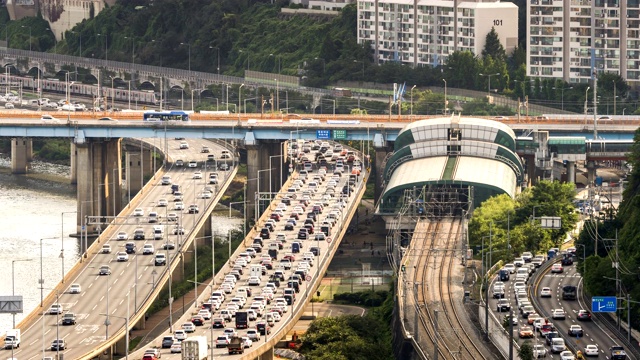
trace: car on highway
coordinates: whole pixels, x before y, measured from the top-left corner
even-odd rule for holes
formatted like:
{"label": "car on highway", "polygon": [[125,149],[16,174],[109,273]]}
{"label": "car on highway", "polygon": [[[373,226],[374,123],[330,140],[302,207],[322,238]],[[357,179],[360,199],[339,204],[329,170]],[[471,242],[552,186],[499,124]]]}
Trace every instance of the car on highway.
{"label": "car on highway", "polygon": [[205,322],[205,320],[203,316],[199,315],[193,315],[191,319],[191,323],[192,323],[196,326],[203,326]]}
{"label": "car on highway", "polygon": [[41,121],[46,121],[59,122],[59,119],[58,119],[51,115],[47,114],[45,114],[41,115]]}
{"label": "car on highway", "polygon": [[152,244],[145,244],[143,245],[142,254],[145,255],[153,255],[155,252],[154,245]]}
{"label": "car on highway", "polygon": [[198,166],[198,162],[194,160],[190,161],[189,160],[188,167],[191,168],[197,168]]}
{"label": "car on highway", "polygon": [[66,343],[64,339],[55,339],[51,344],[51,350],[54,351],[61,351],[66,349]]}
{"label": "car on highway", "polygon": [[540,297],[551,297],[552,295],[551,288],[547,287],[543,287],[540,292]]}
{"label": "car on highway", "polygon": [[110,266],[106,265],[102,265],[99,270],[99,275],[111,275],[111,270]]}
{"label": "car on highway", "polygon": [[188,333],[192,333],[196,331],[196,327],[191,321],[187,321],[181,325],[181,327],[184,331]]}
{"label": "car on highway", "polygon": [[496,310],[496,311],[501,312],[505,311],[506,312],[510,311],[511,307],[510,303],[508,299],[500,299],[497,301]]}
{"label": "car on highway", "polygon": [[229,338],[225,335],[221,335],[216,338],[215,343],[216,348],[226,347],[228,346],[230,342]]}
{"label": "car on highway", "polygon": [[212,193],[209,191],[203,191],[200,195],[199,197],[203,199],[211,199],[212,197]]}
{"label": "car on highway", "polygon": [[558,263],[556,263],[552,265],[551,269],[551,273],[561,273],[563,272],[563,268],[562,264]]}
{"label": "car on highway", "polygon": [[202,179],[203,177],[202,173],[203,172],[197,171],[193,173],[192,178],[193,179]]}
{"label": "car on highway", "polygon": [[148,219],[148,223],[156,223],[160,221],[160,216],[158,213],[158,212],[153,211],[149,213]]}
{"label": "car on highway", "polygon": [[81,293],[81,285],[76,283],[73,283],[69,288],[69,293],[72,294],[77,294]]}
{"label": "car on highway", "polygon": [[63,313],[64,311],[62,304],[55,303],[53,304],[52,304],[47,312],[48,314],[53,315],[58,315]]}
{"label": "car on highway", "polygon": [[155,255],[154,262],[154,266],[162,266],[166,265],[166,260],[167,262],[166,256],[167,255],[163,253],[159,253]]}
{"label": "car on highway", "polygon": [[157,206],[160,207],[167,207],[168,205],[168,201],[166,199],[162,198],[158,200],[158,202]]}
{"label": "car on highway", "polygon": [[184,161],[180,159],[178,159],[177,161],[176,159],[175,166],[178,167],[183,167],[184,165]]}
{"label": "car on highway", "polygon": [[520,267],[524,265],[525,263],[524,259],[522,257],[518,257],[514,259],[513,263],[516,267]]}
{"label": "car on highway", "polygon": [[175,249],[176,246],[174,242],[169,241],[165,241],[167,242],[163,243],[163,247],[162,245],[163,250],[171,250]]}
{"label": "car on highway", "polygon": [[76,317],[74,313],[68,312],[69,313],[65,313],[62,318],[62,325],[75,325],[76,323]]}
{"label": "car on highway", "polygon": [[212,319],[212,327],[215,328],[224,328],[226,327],[226,323],[225,320],[221,317],[217,317]]}
{"label": "car on highway", "polygon": [[564,310],[562,309],[552,309],[551,311],[552,315],[552,319],[565,320],[566,318],[566,314]]}
{"label": "car on highway", "polygon": [[97,120],[104,121],[117,121],[117,119],[115,119],[108,117],[102,117]]}
{"label": "car on highway", "polygon": [[136,244],[132,242],[127,242],[125,245],[125,250],[127,254],[132,254],[136,253]]}
{"label": "car on highway", "polygon": [[182,351],[182,346],[181,342],[176,342],[178,343],[174,343],[170,348],[170,353],[174,354],[175,353],[181,353]]}
{"label": "car on highway", "polygon": [[569,327],[568,334],[570,336],[576,337],[580,337],[584,336],[584,332],[581,326],[579,325],[572,325]]}
{"label": "car on highway", "polygon": [[174,203],[174,210],[184,210],[184,203],[181,201]]}
{"label": "car on highway", "polygon": [[519,281],[520,282],[515,282],[513,285],[514,293],[517,293],[521,291],[526,289],[526,285],[525,282]]}
{"label": "car on highway", "polygon": [[575,360],[575,357],[571,351],[562,351],[560,354],[560,360]]}
{"label": "car on highway", "polygon": [[129,237],[127,232],[123,231],[119,231],[116,238],[119,241],[124,240],[128,240]]}
{"label": "car on highway", "polygon": [[599,349],[597,345],[591,344],[589,344],[585,346],[584,351],[583,351],[586,356],[599,356]]}
{"label": "car on highway", "polygon": [[110,244],[103,244],[102,248],[101,249],[101,253],[106,254],[112,253],[111,252],[112,249]]}
{"label": "car on highway", "polygon": [[201,153],[210,153],[210,148],[207,146],[202,146],[201,151]]}
{"label": "car on highway", "polygon": [[541,344],[534,344],[533,347],[533,357],[536,358],[546,357],[548,352],[545,346]]}
{"label": "car on highway", "polygon": [[199,213],[199,209],[198,205],[194,204],[193,204],[189,206],[188,211],[189,214],[197,214]]}
{"label": "car on highway", "polygon": [[515,273],[516,269],[516,266],[512,263],[508,263],[503,266],[503,269],[508,270],[510,274],[511,274]]}
{"label": "car on highway", "polygon": [[591,314],[589,311],[580,309],[582,310],[580,310],[578,311],[577,318],[579,321],[587,321],[591,320]]}
{"label": "car on highway", "polygon": [[144,210],[141,208],[135,208],[133,212],[133,216],[144,216]]}
{"label": "car on highway", "polygon": [[168,335],[169,336],[164,336],[161,343],[161,347],[164,348],[170,348],[177,340],[174,336]]}
{"label": "car on highway", "polygon": [[118,252],[116,257],[116,261],[119,262],[125,262],[129,260],[129,258],[127,252]]}
{"label": "car on highway", "polygon": [[533,330],[531,326],[530,326],[524,325],[526,326],[521,326],[519,329],[519,337],[522,338],[533,338],[534,336]]}
{"label": "car on highway", "polygon": [[183,150],[185,149],[189,149],[189,145],[188,142],[185,141],[181,141],[179,145],[179,149]]}

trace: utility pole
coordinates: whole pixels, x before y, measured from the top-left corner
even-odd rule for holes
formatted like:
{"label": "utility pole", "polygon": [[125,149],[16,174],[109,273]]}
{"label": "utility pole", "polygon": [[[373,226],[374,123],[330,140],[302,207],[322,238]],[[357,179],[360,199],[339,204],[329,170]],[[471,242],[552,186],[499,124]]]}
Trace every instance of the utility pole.
{"label": "utility pole", "polygon": [[435,321],[434,322],[434,349],[434,354],[433,358],[434,360],[438,360],[438,354],[439,350],[438,341],[438,310],[434,310]]}

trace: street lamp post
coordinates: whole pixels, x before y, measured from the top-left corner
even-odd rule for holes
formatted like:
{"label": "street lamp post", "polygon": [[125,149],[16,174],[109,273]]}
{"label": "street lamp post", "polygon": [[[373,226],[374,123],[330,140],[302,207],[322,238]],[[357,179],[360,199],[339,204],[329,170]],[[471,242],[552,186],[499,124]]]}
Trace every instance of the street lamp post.
{"label": "street lamp post", "polygon": [[[118,316],[107,313],[103,313],[99,314],[107,317],[107,322],[109,317],[113,317],[125,320],[125,359],[128,360],[129,352],[129,327],[130,307],[130,303],[129,299],[130,293],[130,288],[127,294],[127,310],[126,317]],[[58,358],[59,360],[59,355]]]}
{"label": "street lamp post", "polygon": [[278,60],[278,74],[282,73],[281,72],[281,59],[280,61],[281,56],[279,55],[269,54],[269,56],[273,56],[277,58]]}
{"label": "street lamp post", "polygon": [[135,38],[133,37],[128,37],[126,36],[123,38],[132,40],[132,64],[135,64]]}
{"label": "street lamp post", "polygon": [[[247,52],[247,71],[250,71],[250,54],[251,53]],[[238,51],[241,53],[245,53],[245,51],[241,49],[241,50]]]}
{"label": "street lamp post", "polygon": [[64,257],[64,215],[67,214],[77,214],[77,211],[74,211],[70,212],[62,212],[61,215],[61,252],[62,272],[62,278],[61,282],[64,283],[65,274]]}
{"label": "street lamp post", "polygon": [[189,74],[191,71],[191,60],[190,51],[191,45],[192,44],[188,43],[181,42],[180,45],[184,45],[188,46],[188,66]]}
{"label": "street lamp post", "polygon": [[483,74],[481,73],[478,75],[483,76],[487,76],[488,78],[488,94],[490,95],[491,88],[490,83],[491,85],[491,76],[497,76],[501,75],[500,73],[488,74]]}
{"label": "street lamp post", "polygon": [[[573,89],[573,86],[572,86],[565,88],[564,86],[560,88],[561,92],[561,108],[564,112],[564,90],[569,89]],[[557,90],[556,86],[551,89]]]}
{"label": "street lamp post", "polygon": [[279,110],[279,80],[277,78],[273,80],[277,81],[276,82],[276,112],[280,111]]}
{"label": "street lamp post", "polygon": [[323,66],[323,76],[326,70],[326,63],[324,58],[315,57],[314,59],[317,60],[322,60]]}
{"label": "street lamp post", "polygon": [[218,76],[220,73],[220,51],[219,47],[217,47],[209,46],[209,49],[216,49],[217,51],[217,66],[216,68]]}
{"label": "street lamp post", "polygon": [[79,36],[79,57],[82,57],[82,36],[81,32],[79,32],[71,31],[71,33],[80,35]]}
{"label": "street lamp post", "polygon": [[[14,270],[15,262],[24,261],[22,262],[31,261],[31,259],[18,259],[16,260],[12,260],[12,266],[11,270],[12,278],[12,296],[15,296],[15,281]],[[13,327],[15,330],[16,326],[15,319],[16,313],[12,313],[13,321]]]}
{"label": "street lamp post", "polygon": [[32,51],[32,27],[29,25],[22,25],[21,28],[29,28],[29,51]]}
{"label": "street lamp post", "polygon": [[445,115],[449,114],[448,113],[448,109],[447,92],[447,83],[446,79],[443,78],[444,86],[444,107]]}
{"label": "street lamp post", "polygon": [[410,107],[410,115],[413,115],[413,90],[415,89],[416,85],[413,85],[410,92],[411,96]]}
{"label": "street lamp post", "polygon": [[590,89],[590,87],[587,87],[586,91],[585,89],[585,95],[584,110],[584,114],[587,115],[588,109],[588,93]]}
{"label": "street lamp post", "polygon": [[259,217],[258,215],[260,206],[259,207],[260,201],[260,180],[259,180],[261,171],[262,172],[269,171],[270,173],[271,169],[264,169],[262,170],[258,170],[257,173],[257,179],[258,177],[257,184],[257,200],[255,208],[255,219],[256,223]]}
{"label": "street lamp post", "polygon": [[238,99],[238,120],[240,120],[240,114],[242,111],[241,105],[242,105],[241,101],[242,89],[245,85],[244,83],[239,86],[238,93],[239,98]]}
{"label": "street lamp post", "polygon": [[97,36],[104,36],[105,38],[105,59],[107,62],[108,58],[108,41],[107,34],[102,34],[98,33]]}
{"label": "street lamp post", "polygon": [[41,300],[40,307],[43,307],[44,293],[44,288],[43,267],[43,240],[53,240],[57,238],[41,238],[40,241],[40,277],[39,281],[41,293]]}
{"label": "street lamp post", "polygon": [[[283,154],[279,154],[281,155],[277,155],[269,156],[269,170],[273,169],[272,164],[272,159],[275,158],[282,158],[283,156]],[[272,187],[272,171],[269,171],[269,185],[270,197],[271,199]],[[281,171],[280,173],[279,180],[280,186],[282,186],[282,166],[280,167]]]}

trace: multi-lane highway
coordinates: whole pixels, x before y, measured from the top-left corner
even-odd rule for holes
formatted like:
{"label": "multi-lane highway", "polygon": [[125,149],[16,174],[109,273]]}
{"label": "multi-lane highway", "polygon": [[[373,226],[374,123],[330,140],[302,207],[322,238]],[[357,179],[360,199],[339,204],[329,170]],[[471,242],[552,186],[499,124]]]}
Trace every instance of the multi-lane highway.
{"label": "multi-lane highway", "polygon": [[[21,347],[14,350],[15,357],[21,359],[33,359],[56,355],[57,351],[50,351],[52,342],[57,338],[65,340],[67,346],[59,352],[68,358],[81,358],[123,328],[127,314],[131,316],[142,308],[144,302],[156,288],[159,279],[166,273],[167,265],[155,265],[157,254],[164,254],[170,263],[181,251],[183,242],[203,216],[205,209],[215,201],[218,191],[223,191],[235,171],[219,171],[219,186],[209,185],[209,168],[205,177],[204,165],[208,155],[214,154],[219,160],[223,148],[208,140],[189,140],[187,149],[182,140],[168,140],[170,167],[164,174],[172,179],[163,185],[163,175],[153,179],[150,190],[141,195],[135,206],[125,208],[110,227],[105,229],[97,245],[92,246],[86,263],[77,265],[83,268],[66,283],[61,292],[52,299],[62,306],[62,314],[47,314],[51,304],[46,302],[39,317],[30,322],[31,326],[23,331]],[[76,321],[67,326],[61,324],[62,317],[71,313],[75,315]],[[171,193],[172,184],[180,184],[181,202]],[[144,234],[144,239],[133,240],[136,229]],[[188,212],[191,205],[197,205],[200,212],[193,214]],[[176,226],[184,228],[184,235],[173,233]],[[201,153],[203,145],[209,147],[210,153]],[[189,168],[189,161],[197,161],[196,168]],[[163,233],[154,237],[154,226]],[[184,161],[184,166],[176,166],[177,159]],[[203,173],[202,179],[193,175],[198,171]],[[205,187],[210,187],[210,194],[205,195]],[[80,289],[72,294],[71,287]],[[148,254],[142,254],[146,246]],[[135,245],[135,250],[126,249]],[[177,204],[184,204],[183,209]]]}
{"label": "multi-lane highway", "polygon": [[[187,337],[206,336],[209,344],[213,341],[210,351],[211,359],[227,354],[226,346],[216,347],[216,342],[225,340],[220,338],[226,329],[231,332],[236,331],[239,337],[246,336],[249,329],[256,329],[257,324],[274,318],[269,334],[261,335],[243,354],[228,358],[254,358],[274,345],[294,324],[322,278],[363,192],[365,181],[365,169],[353,170],[359,159],[351,161],[331,143],[326,151],[336,151],[344,159],[344,167],[337,166],[336,160],[330,160],[322,167],[315,161],[317,149],[301,155],[309,159],[306,166],[302,165],[289,179],[260,219],[259,224],[232,256],[231,261],[217,274],[215,283],[210,284],[210,290],[200,296],[199,303],[207,302],[213,291],[225,292],[225,297],[215,308],[211,320],[205,319],[203,326],[196,326],[194,332],[188,333]],[[223,318],[228,309],[241,312],[255,309],[258,317],[249,321],[248,329],[236,329],[234,316],[226,319],[223,327],[211,328],[212,320]],[[171,348],[161,348],[163,338],[172,336],[168,328],[163,334],[146,347],[131,355],[135,358],[141,358],[144,351],[151,347],[160,347],[163,359],[181,359],[181,353],[171,353]],[[194,308],[192,312],[188,312],[179,319],[175,319],[174,330],[183,328],[200,309]],[[247,300],[240,309],[230,306],[238,296]],[[306,226],[314,231],[305,239],[301,239],[300,231]],[[260,267],[265,264],[264,270],[252,280],[252,267]],[[257,248],[254,244],[262,242],[261,252],[247,252],[247,248]],[[294,292],[294,302],[288,305],[285,293]],[[233,266],[242,270],[236,278],[229,274]],[[273,225],[273,231],[266,229],[270,218]],[[277,249],[277,254],[268,254],[269,249]],[[292,285],[289,281],[298,283],[298,292]],[[300,281],[293,279],[295,273],[299,274]],[[349,187],[350,174],[354,180]],[[245,297],[247,289],[252,293]],[[343,170],[334,172],[337,167]],[[280,281],[273,281],[276,276]]]}
{"label": "multi-lane highway", "polygon": [[[582,279],[576,268],[577,264],[563,266],[563,271],[560,273],[551,271],[551,264],[560,262],[560,258],[556,257],[543,264],[535,275],[530,278],[526,285],[528,297],[538,314],[552,323],[564,340],[569,350],[584,352],[587,345],[596,345],[601,357],[609,358],[609,348],[613,345],[620,344],[620,341],[613,337],[610,332],[595,320],[578,320],[578,314],[580,310],[591,311],[591,304],[584,303],[579,295],[576,300],[562,300],[562,287],[569,285],[578,287],[579,294],[582,290],[581,284]],[[505,286],[505,299],[509,301],[518,323],[514,325],[514,338],[520,343],[528,339],[519,339],[519,330],[521,326],[528,325],[527,319],[523,317],[519,309],[514,290],[515,274],[511,274],[510,280],[504,282]],[[552,354],[551,349],[543,337],[534,329],[534,337],[528,341],[542,345],[547,349],[547,356],[554,358],[559,358],[558,354]],[[496,311],[499,299],[491,298],[489,305],[497,318],[502,320],[506,313]],[[573,325],[580,325],[584,334],[578,337],[569,335],[569,328]],[[562,309],[566,315],[565,319],[553,319],[553,309]],[[542,288],[550,288],[550,295],[541,296]],[[492,290],[495,283],[500,282],[496,276],[491,285]],[[636,359],[633,355],[628,353],[629,359]]]}

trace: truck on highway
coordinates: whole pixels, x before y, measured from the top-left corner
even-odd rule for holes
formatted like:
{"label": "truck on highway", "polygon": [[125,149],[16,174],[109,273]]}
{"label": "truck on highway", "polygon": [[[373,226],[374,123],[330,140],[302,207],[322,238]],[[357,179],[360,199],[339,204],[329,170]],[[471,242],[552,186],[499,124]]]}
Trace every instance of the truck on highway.
{"label": "truck on highway", "polygon": [[229,355],[236,354],[243,354],[244,352],[244,345],[242,339],[239,337],[235,336],[231,338],[227,347],[228,349],[228,353]]}
{"label": "truck on highway", "polygon": [[246,312],[236,312],[235,317],[236,329],[244,329],[248,328],[248,313]]}
{"label": "truck on highway", "polygon": [[20,347],[20,343],[21,337],[20,329],[11,329],[13,330],[8,330],[5,337],[5,349],[19,348]]}
{"label": "truck on highway", "polygon": [[625,360],[627,359],[627,355],[623,347],[621,346],[616,346],[618,345],[610,347],[611,354],[610,359],[613,360]]}
{"label": "truck on highway", "polygon": [[182,360],[206,360],[208,352],[207,338],[204,336],[193,336],[195,337],[190,337],[182,341],[182,351],[181,349],[182,356]]}

